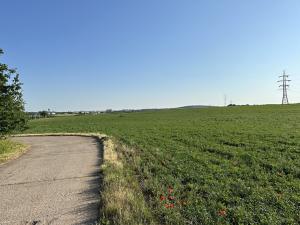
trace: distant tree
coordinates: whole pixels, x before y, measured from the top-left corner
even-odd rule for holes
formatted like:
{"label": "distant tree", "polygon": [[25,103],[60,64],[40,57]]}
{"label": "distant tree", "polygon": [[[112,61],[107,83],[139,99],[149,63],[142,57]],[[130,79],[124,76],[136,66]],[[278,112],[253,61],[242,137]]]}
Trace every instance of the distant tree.
{"label": "distant tree", "polygon": [[48,116],[48,111],[44,111],[46,110],[42,111],[39,112],[40,116],[44,118]]}
{"label": "distant tree", "polygon": [[[10,69],[6,64],[0,63],[0,136],[3,136],[12,132],[16,130],[20,130],[25,128],[27,120],[27,118],[24,107],[24,103],[22,91],[22,83],[20,82],[19,75],[15,69]],[[3,55],[3,50],[0,48],[0,55]]]}

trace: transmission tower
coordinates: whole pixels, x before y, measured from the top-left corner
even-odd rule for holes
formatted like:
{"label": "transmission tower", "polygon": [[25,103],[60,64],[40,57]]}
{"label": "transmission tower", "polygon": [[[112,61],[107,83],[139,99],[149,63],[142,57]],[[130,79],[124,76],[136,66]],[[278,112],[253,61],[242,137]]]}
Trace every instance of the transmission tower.
{"label": "transmission tower", "polygon": [[283,71],[283,75],[278,77],[282,80],[277,81],[281,83],[281,85],[279,85],[280,89],[281,87],[283,91],[282,104],[289,104],[287,93],[287,88],[289,87],[288,83],[292,80],[288,80],[289,75],[286,74],[285,71]]}

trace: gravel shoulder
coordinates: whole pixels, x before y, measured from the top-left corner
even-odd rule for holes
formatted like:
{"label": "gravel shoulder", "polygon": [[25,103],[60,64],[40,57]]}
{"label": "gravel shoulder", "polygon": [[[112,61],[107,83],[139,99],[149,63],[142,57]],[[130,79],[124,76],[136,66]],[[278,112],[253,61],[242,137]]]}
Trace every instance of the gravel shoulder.
{"label": "gravel shoulder", "polygon": [[40,136],[36,137],[18,137],[13,140],[31,145],[29,151],[19,158],[2,165],[0,165],[0,224],[65,224],[95,224],[99,217],[100,199],[100,166],[103,156],[103,148],[96,138],[75,136]]}

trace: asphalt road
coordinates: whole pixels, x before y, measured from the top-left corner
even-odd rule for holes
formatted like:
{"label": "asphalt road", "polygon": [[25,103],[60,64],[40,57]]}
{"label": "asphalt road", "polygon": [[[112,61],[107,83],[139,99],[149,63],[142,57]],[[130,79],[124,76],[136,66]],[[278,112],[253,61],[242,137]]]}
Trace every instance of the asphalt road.
{"label": "asphalt road", "polygon": [[6,164],[0,165],[0,225],[37,224],[59,224],[63,225],[74,224],[95,224],[99,216],[100,200],[100,166],[102,158],[102,146],[96,139],[88,137],[70,136],[48,136],[44,137],[19,137],[13,139],[31,145],[30,150],[18,159],[11,161]]}

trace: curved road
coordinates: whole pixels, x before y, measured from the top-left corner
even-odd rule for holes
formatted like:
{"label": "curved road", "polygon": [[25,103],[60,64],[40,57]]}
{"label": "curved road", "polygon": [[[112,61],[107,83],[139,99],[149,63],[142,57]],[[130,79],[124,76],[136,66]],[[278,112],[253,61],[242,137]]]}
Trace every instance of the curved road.
{"label": "curved road", "polygon": [[42,137],[19,137],[13,139],[31,145],[30,150],[21,157],[6,164],[0,165],[0,225],[37,224],[59,224],[63,225],[74,224],[95,224],[99,216],[100,200],[100,167],[103,152],[101,144],[95,139],[90,137],[68,136],[46,136]]}

